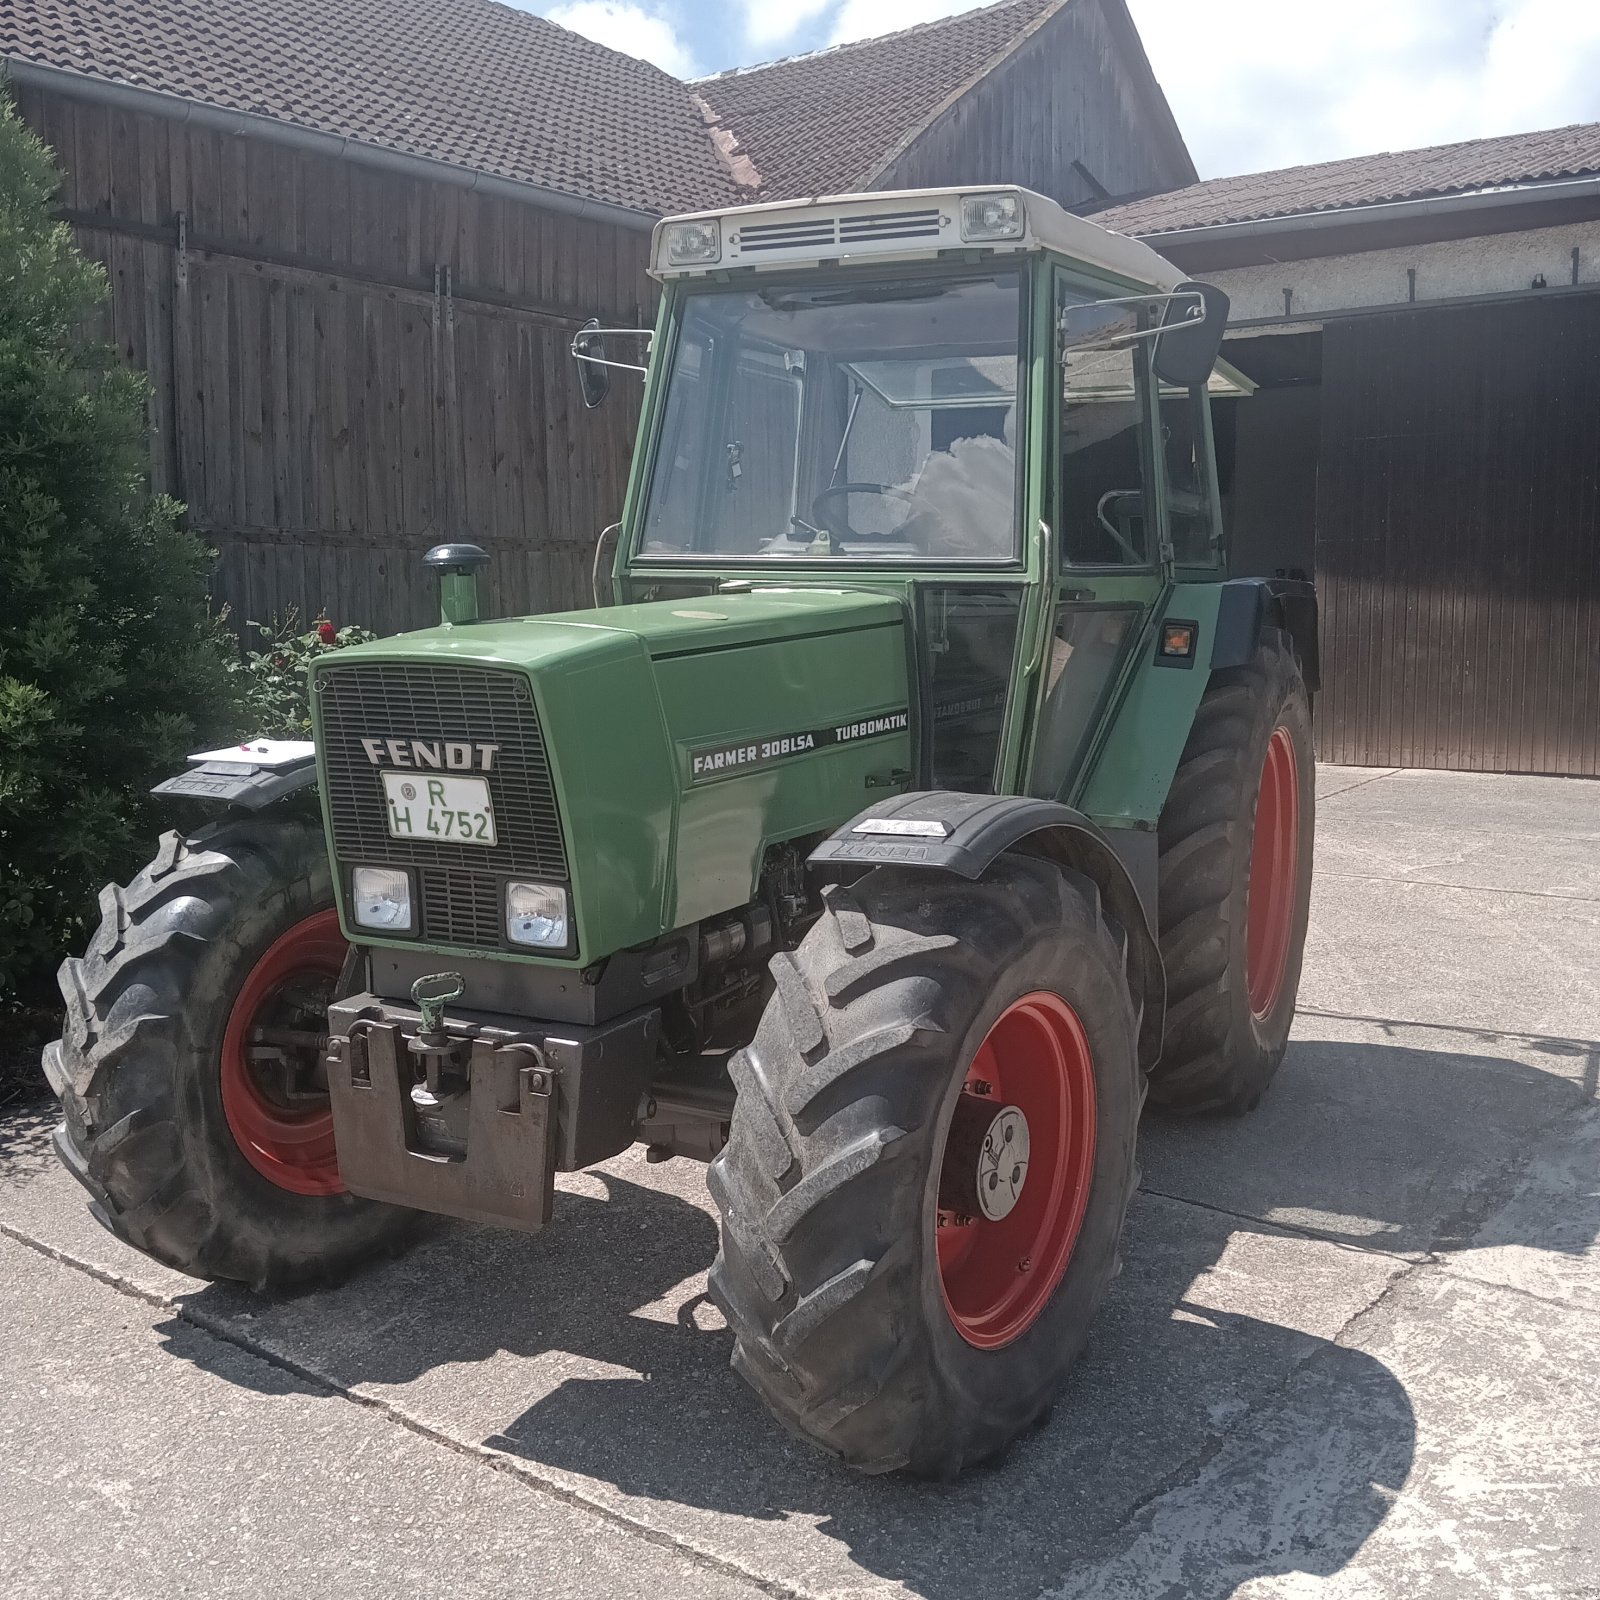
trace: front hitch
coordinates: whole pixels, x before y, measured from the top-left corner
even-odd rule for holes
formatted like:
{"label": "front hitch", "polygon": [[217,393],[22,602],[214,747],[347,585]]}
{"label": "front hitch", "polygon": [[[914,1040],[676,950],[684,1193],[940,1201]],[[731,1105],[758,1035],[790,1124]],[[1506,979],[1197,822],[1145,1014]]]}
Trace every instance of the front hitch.
{"label": "front hitch", "polygon": [[444,1006],[460,994],[458,974],[423,978],[413,989],[415,1009],[365,993],[351,996],[330,1007],[326,1066],[340,1178],[352,1194],[470,1220],[538,1232],[551,1219],[555,1171],[586,1166],[615,1154],[634,1140],[637,1101],[657,1062],[660,1012],[644,1009],[595,1027],[529,1022],[478,1013],[445,1014]]}

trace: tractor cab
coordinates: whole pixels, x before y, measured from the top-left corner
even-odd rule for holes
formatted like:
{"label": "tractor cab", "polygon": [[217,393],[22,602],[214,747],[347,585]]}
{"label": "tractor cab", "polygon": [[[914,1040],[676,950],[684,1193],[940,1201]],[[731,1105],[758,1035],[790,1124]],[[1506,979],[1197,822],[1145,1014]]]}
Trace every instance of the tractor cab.
{"label": "tractor cab", "polygon": [[[1228,304],[1214,289],[1188,283],[1149,248],[1083,222],[1036,193],[934,191],[792,203],[668,220],[654,234],[651,269],[665,283],[634,474],[614,559],[617,599],[686,599],[805,584],[885,592],[904,605],[916,653],[916,788],[1011,792],[1075,801],[1088,778],[1097,713],[1136,659],[1154,653],[1160,603],[1181,580],[1216,583],[1226,557],[1209,417],[1211,394],[1247,394],[1249,381],[1215,363]],[[604,372],[606,333],[586,329],[573,352],[589,372]]]}

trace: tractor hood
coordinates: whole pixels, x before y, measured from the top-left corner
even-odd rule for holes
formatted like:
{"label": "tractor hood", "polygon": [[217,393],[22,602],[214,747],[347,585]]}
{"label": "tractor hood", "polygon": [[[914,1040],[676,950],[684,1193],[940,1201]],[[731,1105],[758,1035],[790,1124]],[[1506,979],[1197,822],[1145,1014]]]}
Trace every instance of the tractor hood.
{"label": "tractor hood", "polygon": [[[347,934],[364,943],[395,942],[355,924],[349,894],[352,868],[393,863],[413,873],[420,915],[410,942],[515,958],[588,962],[752,901],[768,846],[830,831],[910,774],[912,738],[904,612],[900,600],[879,594],[793,587],[436,628],[322,656],[312,668],[319,774]],[[411,771],[421,793],[434,775],[478,780],[450,796],[489,794],[494,841],[394,836],[386,796]],[[564,882],[570,890],[575,937],[559,955],[516,950],[497,925],[506,882]]]}
{"label": "tractor hood", "polygon": [[487,621],[408,634],[362,650],[402,647],[409,658],[420,652],[532,667],[576,651],[607,650],[621,637],[637,641],[653,657],[846,632],[876,625],[894,625],[902,615],[899,601],[883,595],[812,588],[775,588],[575,611],[543,616]]}

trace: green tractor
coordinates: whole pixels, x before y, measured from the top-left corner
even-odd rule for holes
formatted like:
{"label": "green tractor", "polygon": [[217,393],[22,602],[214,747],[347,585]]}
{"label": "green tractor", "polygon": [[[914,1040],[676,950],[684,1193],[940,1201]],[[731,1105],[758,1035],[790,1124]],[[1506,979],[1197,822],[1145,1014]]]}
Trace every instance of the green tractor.
{"label": "green tractor", "polygon": [[[709,1287],[733,1334],[733,1363],[785,1425],[860,1469],[947,1476],[1000,1451],[1051,1407],[1117,1269],[1141,1107],[1244,1113],[1257,1103],[1282,1058],[1295,1006],[1311,879],[1316,601],[1306,581],[1230,576],[1211,426],[1211,397],[1249,389],[1218,357],[1228,302],[1140,246],[1018,188],[850,196],[669,219],[656,228],[651,267],[664,286],[624,515],[596,547],[596,609],[506,620],[479,616],[477,548],[440,546],[441,626],[319,658],[311,675],[315,747],[264,740],[202,757],[157,790],[210,810],[125,887],[107,887],[89,951],[62,967],[67,1022],[45,1065],[66,1112],[55,1145],[112,1233],[183,1273],[273,1287],[333,1280],[404,1244],[420,1212],[535,1230],[551,1221],[555,1178],[643,1143],[650,1158],[704,1160],[723,1226]],[[573,341],[586,401],[603,400],[622,331],[588,327]]]}

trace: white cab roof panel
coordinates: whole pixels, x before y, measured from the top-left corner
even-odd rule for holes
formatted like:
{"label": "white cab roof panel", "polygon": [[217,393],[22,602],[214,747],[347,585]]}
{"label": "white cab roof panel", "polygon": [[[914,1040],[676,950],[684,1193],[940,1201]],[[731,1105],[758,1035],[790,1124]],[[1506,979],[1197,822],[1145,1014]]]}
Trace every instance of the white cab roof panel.
{"label": "white cab roof panel", "polygon": [[[770,269],[831,263],[931,259],[944,251],[986,249],[998,256],[1047,249],[1157,290],[1172,290],[1185,276],[1147,245],[1066,212],[1051,199],[1017,186],[995,185],[842,195],[692,213],[664,219],[654,227],[650,273],[663,280],[699,276],[740,268]],[[961,208],[963,197],[1015,195],[1024,207],[1025,226],[1015,238],[977,242],[963,238]],[[718,221],[721,243],[719,259],[687,265],[668,264],[665,243],[666,231],[676,223]]]}

